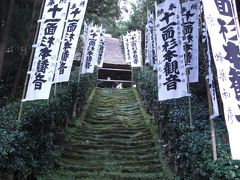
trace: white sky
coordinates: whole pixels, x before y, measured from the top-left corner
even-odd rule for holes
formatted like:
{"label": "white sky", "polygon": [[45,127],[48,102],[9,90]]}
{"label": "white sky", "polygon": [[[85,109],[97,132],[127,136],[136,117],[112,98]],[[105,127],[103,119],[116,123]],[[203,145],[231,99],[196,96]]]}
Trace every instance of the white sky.
{"label": "white sky", "polygon": [[122,13],[122,17],[123,19],[121,20],[126,21],[128,21],[132,12],[132,10],[131,3],[135,3],[138,1],[136,0],[121,0],[120,5],[120,7],[126,7],[128,9],[128,13],[124,12]]}

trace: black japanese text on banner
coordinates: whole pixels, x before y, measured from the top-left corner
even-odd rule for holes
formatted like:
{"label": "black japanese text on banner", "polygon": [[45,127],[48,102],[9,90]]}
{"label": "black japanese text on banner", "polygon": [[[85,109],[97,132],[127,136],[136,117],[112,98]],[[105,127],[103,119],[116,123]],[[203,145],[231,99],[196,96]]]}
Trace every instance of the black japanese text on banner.
{"label": "black japanese text on banner", "polygon": [[188,95],[187,90],[187,80],[185,68],[184,54],[183,45],[183,40],[182,21],[181,10],[179,1],[169,0],[171,1],[166,1],[160,4],[159,5],[155,4],[156,14],[156,19],[155,26],[156,24],[157,42],[157,47],[158,69],[158,93],[159,101],[170,99],[179,98]]}
{"label": "black japanese text on banner", "polygon": [[60,51],[58,56],[57,67],[56,65],[55,76],[53,82],[56,83],[61,82],[65,82],[69,81],[72,65],[77,46],[80,33],[85,13],[87,5],[87,0],[71,0],[70,8],[68,12],[67,21],[64,32],[63,40],[61,44]]}
{"label": "black japanese text on banner", "polygon": [[202,27],[202,41],[203,45],[204,53],[206,68],[206,80],[207,80],[211,98],[212,106],[212,114],[210,115],[210,119],[213,119],[219,116],[219,111],[217,97],[216,92],[216,88],[215,84],[216,84],[213,73],[212,66],[213,58],[212,53],[209,36],[205,20],[204,16],[203,7],[201,7],[201,11]]}
{"label": "black japanese text on banner", "polygon": [[130,43],[130,48],[131,62],[131,66],[134,67],[141,67],[142,65],[142,60],[141,43],[141,31],[133,31],[129,33]]}
{"label": "black japanese text on banner", "polygon": [[28,73],[29,77],[26,94],[24,96],[23,101],[42,99],[48,99],[50,92],[55,68],[61,39],[63,31],[64,23],[66,16],[68,8],[69,1],[55,1],[47,0],[44,9],[42,18],[40,21],[41,25],[40,26],[37,44],[33,46],[36,48],[32,64],[31,69]]}
{"label": "black japanese text on banner", "polygon": [[106,44],[104,34],[104,32],[103,29],[100,35],[99,51],[98,55],[97,62],[98,67],[103,67],[104,57],[106,49]]}
{"label": "black japanese text on banner", "polygon": [[82,74],[89,73],[93,73],[94,71],[94,66],[97,65],[97,60],[99,51],[100,37],[101,31],[102,31],[100,27],[90,25],[88,28],[88,37],[86,43],[86,47],[85,45],[84,52],[83,63],[81,72]]}
{"label": "black japanese text on banner", "polygon": [[125,55],[125,59],[127,63],[131,63],[131,59],[130,48],[130,40],[128,32],[125,36],[123,36],[124,49]]}
{"label": "black japanese text on banner", "polygon": [[185,60],[186,65],[189,71],[189,82],[198,82],[199,80],[199,58],[198,54],[199,54],[198,50],[199,26],[199,0],[194,0],[196,1],[188,1],[182,4],[182,8],[183,22],[185,41],[184,39]]}
{"label": "black japanese text on banner", "polygon": [[154,35],[155,37],[154,30],[155,32],[154,16],[149,10],[148,12],[148,21],[146,27],[146,55],[145,62],[146,66],[148,64],[152,66],[154,66],[156,61],[156,53],[155,40]]}
{"label": "black japanese text on banner", "polygon": [[240,133],[240,72],[240,56],[239,45],[240,39],[238,39],[237,32],[232,9],[232,5],[230,0],[217,0],[211,1],[207,0],[203,0],[204,10],[207,26],[210,37],[212,48],[213,55],[217,71],[220,92],[223,103],[224,108],[225,120],[227,125],[229,136],[230,146],[231,150],[232,158],[236,160],[240,160],[240,145],[239,141]]}

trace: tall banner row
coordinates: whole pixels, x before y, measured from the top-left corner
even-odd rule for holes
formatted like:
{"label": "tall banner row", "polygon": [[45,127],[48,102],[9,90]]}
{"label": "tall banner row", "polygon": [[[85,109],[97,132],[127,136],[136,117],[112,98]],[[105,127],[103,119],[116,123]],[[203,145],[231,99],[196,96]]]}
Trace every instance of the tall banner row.
{"label": "tall banner row", "polygon": [[91,24],[89,26],[85,25],[85,31],[84,48],[82,60],[81,71],[80,73],[83,74],[88,73],[92,73],[94,72],[94,68],[97,64],[98,67],[102,67],[103,65],[103,59],[105,52],[105,46],[106,48],[104,34],[105,30],[101,27],[95,26]]}
{"label": "tall banner row", "polygon": [[[215,79],[217,79],[224,108],[224,113],[229,135],[232,159],[240,160],[240,145],[238,137],[240,137],[240,58],[240,47],[239,28],[235,11],[231,0],[202,0],[188,1],[181,3],[177,0],[169,0],[159,4],[155,3],[155,20],[153,13],[148,12],[148,19],[146,27],[145,40],[145,65],[151,66],[157,70],[158,86],[158,97],[159,101],[184,97],[185,96],[190,96],[189,89],[189,83],[195,83],[199,81],[199,42],[202,42],[204,54],[206,70],[206,77],[213,111],[210,118],[212,119],[219,116],[216,85]],[[125,52],[127,62],[133,62],[131,51],[131,39],[128,34],[123,38],[124,42]],[[218,77],[214,77],[213,68],[214,61]],[[199,29],[202,29],[202,40],[199,41]]]}
{"label": "tall banner row", "polygon": [[141,41],[142,43],[142,35],[141,31],[130,31],[132,32],[128,33],[124,36],[123,37],[123,41],[125,54],[125,58],[126,62],[131,64],[132,67],[141,67],[143,63],[142,54]]}
{"label": "tall banner row", "polygon": [[233,8],[233,3],[229,0],[223,0],[216,1],[203,0],[204,17],[210,38],[210,42],[211,44],[213,57],[215,64],[217,72],[217,77],[221,96],[224,108],[224,113],[229,135],[229,140],[232,154],[232,158],[236,160],[240,160],[240,145],[239,141],[240,133],[240,62],[240,52],[239,47],[240,43],[239,34],[239,26],[238,28]]}
{"label": "tall banner row", "polygon": [[40,99],[48,99],[51,89],[52,83],[64,82],[69,80],[70,73],[78,41],[83,20],[87,5],[87,0],[72,0],[58,1],[46,0],[44,5],[43,12],[41,19],[38,21],[40,24],[37,41],[33,46],[34,50],[34,55],[30,69],[27,73],[28,81],[26,92],[24,95],[23,101],[35,100]]}

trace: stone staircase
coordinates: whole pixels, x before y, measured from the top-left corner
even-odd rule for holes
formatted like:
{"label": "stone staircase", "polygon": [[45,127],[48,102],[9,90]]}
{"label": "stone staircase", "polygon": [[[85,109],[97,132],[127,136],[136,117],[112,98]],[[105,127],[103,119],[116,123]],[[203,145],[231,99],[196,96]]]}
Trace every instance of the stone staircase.
{"label": "stone staircase", "polygon": [[50,172],[45,176],[39,179],[70,180],[76,179],[97,180],[149,180],[172,179],[164,164],[160,158],[159,153],[155,145],[151,131],[147,125],[140,107],[133,89],[97,89],[94,97],[93,98],[87,111],[86,117],[76,129],[71,138],[71,143],[66,147],[62,156],[57,162],[56,169]]}

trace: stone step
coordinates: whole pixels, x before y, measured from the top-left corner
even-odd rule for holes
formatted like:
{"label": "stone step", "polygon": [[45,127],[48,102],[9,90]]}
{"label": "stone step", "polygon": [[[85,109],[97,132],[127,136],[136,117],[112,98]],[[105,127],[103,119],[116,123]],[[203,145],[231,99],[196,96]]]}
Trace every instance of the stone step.
{"label": "stone step", "polygon": [[65,148],[61,157],[56,163],[56,170],[49,174],[47,179],[62,180],[77,180],[79,179],[90,180],[157,180],[164,179],[162,165],[150,130],[146,125],[138,103],[132,90],[130,89],[97,89],[94,97],[87,112],[85,119],[71,137],[71,141]]}
{"label": "stone step", "polygon": [[113,144],[125,146],[131,145],[129,146],[140,145],[147,145],[152,144],[154,143],[152,139],[139,141],[131,140],[123,140],[115,138],[109,139],[100,139],[96,137],[95,138],[91,137],[87,137],[79,136],[80,137],[75,137],[73,145],[75,142],[78,143],[80,142],[86,144],[86,143],[93,144],[97,143],[104,144]]}
{"label": "stone step", "polygon": [[128,141],[126,140],[132,141],[130,140],[135,141],[142,141],[140,140],[144,141],[152,139],[151,135],[147,133],[145,134],[141,134],[141,133],[133,135],[120,134],[110,133],[94,134],[88,133],[84,132],[86,133],[78,133],[78,134],[73,136],[74,139],[76,139],[80,136],[88,138],[88,137],[91,138],[97,138],[104,140],[115,139],[119,139],[124,141],[124,140]]}
{"label": "stone step", "polygon": [[61,169],[66,170],[70,170],[74,172],[82,171],[89,172],[102,172],[107,171],[111,168],[111,172],[131,173],[135,173],[139,172],[144,173],[156,173],[160,171],[161,169],[161,165],[156,163],[154,164],[146,164],[148,165],[140,164],[131,164],[127,165],[123,164],[118,164],[113,161],[114,162],[105,161],[101,161],[101,163],[97,162],[98,161],[92,162],[81,162],[83,163],[77,162],[70,162],[63,160],[62,159],[61,163],[58,163],[58,165]]}
{"label": "stone step", "polygon": [[65,149],[66,154],[67,153],[74,153],[85,154],[87,156],[91,156],[93,154],[97,155],[96,154],[100,155],[103,154],[118,155],[126,155],[124,156],[131,155],[142,156],[153,153],[153,154],[156,153],[156,148],[154,147],[150,147],[147,149],[142,149],[128,150],[104,149],[81,149],[74,147],[69,147]]}
{"label": "stone step", "polygon": [[87,154],[75,153],[71,152],[71,153],[64,152],[62,156],[63,159],[75,159],[89,161],[98,159],[99,160],[109,159],[120,160],[138,161],[150,160],[157,159],[158,159],[158,155],[157,153],[153,153],[141,155],[139,156],[135,154],[126,154],[128,155],[122,154],[113,154],[107,153],[103,154],[97,153],[91,153],[91,155],[87,156],[85,155]]}
{"label": "stone step", "polygon": [[154,147],[154,145],[155,144],[151,143],[148,145],[141,144],[139,145],[131,146],[127,145],[129,146],[112,144],[84,144],[80,142],[81,143],[72,145],[72,148],[77,148],[86,150],[91,149],[89,150],[94,149],[92,150],[102,149],[119,150],[134,150],[139,148],[144,149],[148,149],[150,147]]}
{"label": "stone step", "polygon": [[147,130],[146,127],[140,128],[128,128],[120,126],[119,128],[119,126],[101,127],[95,127],[84,125],[83,124],[81,130],[79,128],[78,131],[83,131],[83,130],[90,131],[106,131],[121,132],[126,133],[124,132],[135,133],[142,131],[146,131]]}
{"label": "stone step", "polygon": [[114,172],[90,172],[80,171],[76,172],[68,171],[58,171],[60,172],[56,175],[53,176],[55,176],[53,180],[162,180],[160,179],[164,180],[164,177],[161,171],[160,171],[156,173],[132,173]]}

